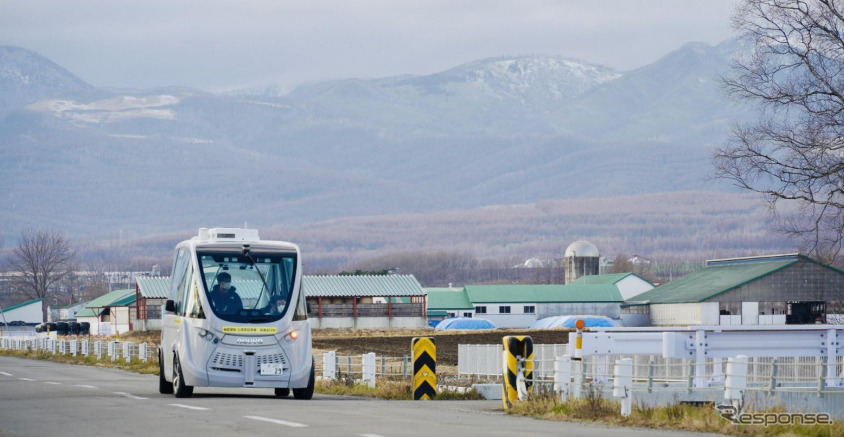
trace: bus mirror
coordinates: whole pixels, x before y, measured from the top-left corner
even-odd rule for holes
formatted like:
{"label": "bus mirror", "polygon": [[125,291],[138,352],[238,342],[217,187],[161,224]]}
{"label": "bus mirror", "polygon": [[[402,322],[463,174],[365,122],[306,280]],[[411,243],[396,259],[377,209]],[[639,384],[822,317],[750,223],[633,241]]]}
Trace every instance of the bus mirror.
{"label": "bus mirror", "polygon": [[165,311],[171,313],[175,313],[175,304],[173,300],[169,299],[167,299],[165,305]]}

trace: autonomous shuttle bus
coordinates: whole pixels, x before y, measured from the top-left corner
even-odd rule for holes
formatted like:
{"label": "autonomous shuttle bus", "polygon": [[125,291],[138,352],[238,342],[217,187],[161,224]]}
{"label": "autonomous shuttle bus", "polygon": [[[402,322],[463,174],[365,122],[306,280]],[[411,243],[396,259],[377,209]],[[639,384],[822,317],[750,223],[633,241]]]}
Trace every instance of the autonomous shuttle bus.
{"label": "autonomous shuttle bus", "polygon": [[160,393],[175,393],[175,397],[190,397],[194,387],[242,387],[275,388],[275,396],[286,397],[292,391],[296,399],[311,399],[314,388],[314,362],[312,353],[311,334],[302,285],[301,261],[298,245],[285,242],[260,240],[257,230],[233,228],[200,228],[198,235],[177,245],[171,279],[170,292],[163,315],[161,344],[159,351]]}

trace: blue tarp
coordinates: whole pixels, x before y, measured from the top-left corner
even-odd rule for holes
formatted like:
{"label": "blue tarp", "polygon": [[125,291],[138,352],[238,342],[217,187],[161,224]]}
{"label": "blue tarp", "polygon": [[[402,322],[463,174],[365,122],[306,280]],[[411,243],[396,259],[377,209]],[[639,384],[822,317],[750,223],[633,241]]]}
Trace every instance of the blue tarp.
{"label": "blue tarp", "polygon": [[573,315],[571,316],[554,316],[541,319],[533,323],[530,327],[532,329],[568,328],[575,328],[575,324],[578,319],[583,319],[586,327],[615,327],[620,325],[617,322],[605,316],[585,315]]}
{"label": "blue tarp", "polygon": [[474,330],[495,329],[499,328],[497,326],[488,320],[482,319],[458,317],[456,318],[451,318],[443,320],[434,328],[437,330]]}

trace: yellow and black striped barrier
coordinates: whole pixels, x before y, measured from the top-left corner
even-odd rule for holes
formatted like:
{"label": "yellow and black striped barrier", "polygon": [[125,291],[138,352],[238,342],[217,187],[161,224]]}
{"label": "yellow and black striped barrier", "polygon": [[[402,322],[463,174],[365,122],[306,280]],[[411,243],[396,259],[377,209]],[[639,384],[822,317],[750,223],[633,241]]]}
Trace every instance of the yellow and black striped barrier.
{"label": "yellow and black striped barrier", "polygon": [[411,350],[413,358],[413,400],[433,399],[436,395],[436,352],[435,339],[432,337],[417,337],[412,339],[411,346]]}
{"label": "yellow and black striped barrier", "polygon": [[533,348],[531,336],[505,336],[503,339],[503,390],[502,397],[505,410],[509,410],[512,406],[519,399],[520,383],[523,396],[528,394],[532,388],[533,358]]}

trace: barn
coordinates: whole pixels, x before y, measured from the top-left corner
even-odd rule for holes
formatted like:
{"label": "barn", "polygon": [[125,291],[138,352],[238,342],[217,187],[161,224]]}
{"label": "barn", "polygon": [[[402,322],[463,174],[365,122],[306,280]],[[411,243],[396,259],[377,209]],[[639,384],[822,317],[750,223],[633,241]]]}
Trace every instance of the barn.
{"label": "barn", "polygon": [[124,289],[110,292],[93,300],[83,309],[76,313],[77,322],[89,322],[91,334],[106,335],[112,335],[133,330],[132,322],[135,308],[136,289]]}
{"label": "barn", "polygon": [[133,322],[133,328],[139,330],[161,329],[162,309],[169,295],[170,283],[170,277],[138,277],[136,280],[136,318]]}
{"label": "barn", "polygon": [[43,322],[42,303],[42,299],[35,299],[9,306],[4,308],[0,308],[0,322],[4,322],[10,324],[13,322],[22,322],[28,324],[35,324]]}
{"label": "barn", "polygon": [[622,308],[622,313],[643,315],[650,325],[661,326],[720,325],[766,325],[840,323],[844,298],[844,272],[802,254],[794,253],[777,255],[713,260],[707,261],[704,268],[637,296],[626,300]]}

